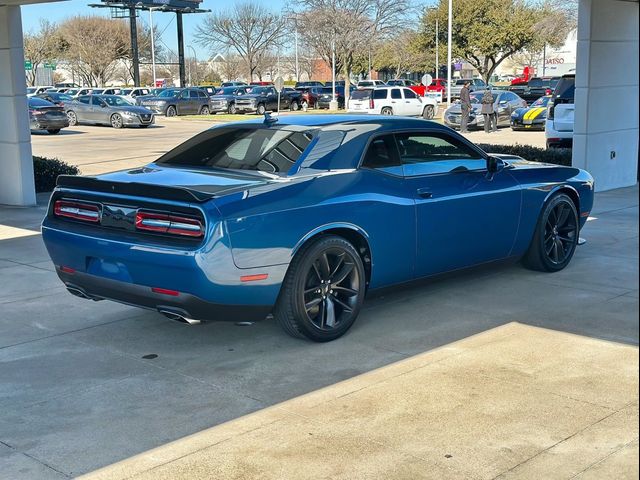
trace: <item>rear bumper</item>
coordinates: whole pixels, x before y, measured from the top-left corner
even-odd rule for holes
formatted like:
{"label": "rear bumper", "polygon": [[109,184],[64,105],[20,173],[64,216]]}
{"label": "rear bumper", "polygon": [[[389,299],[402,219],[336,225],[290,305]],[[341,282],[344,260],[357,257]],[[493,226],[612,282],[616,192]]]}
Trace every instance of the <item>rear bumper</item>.
{"label": "rear bumper", "polygon": [[99,300],[106,299],[167,314],[200,321],[259,321],[265,318],[271,311],[273,307],[268,305],[231,305],[212,303],[190,294],[181,292],[177,295],[169,295],[161,293],[156,293],[149,287],[129,283],[106,278],[81,272],[68,273],[56,268],[58,275],[72,294],[88,299]]}
{"label": "rear bumper", "polygon": [[32,130],[47,129],[59,129],[68,127],[69,125],[68,119],[64,119],[56,120],[43,119],[33,120],[30,121],[30,127]]}
{"label": "rear bumper", "polygon": [[547,148],[572,148],[573,144],[573,138],[547,138],[546,143]]}

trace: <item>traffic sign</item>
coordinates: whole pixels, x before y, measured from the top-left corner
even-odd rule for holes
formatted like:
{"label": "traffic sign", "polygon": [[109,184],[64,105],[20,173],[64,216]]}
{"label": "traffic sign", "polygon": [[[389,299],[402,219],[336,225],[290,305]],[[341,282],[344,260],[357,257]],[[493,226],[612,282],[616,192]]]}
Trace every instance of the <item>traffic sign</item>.
{"label": "traffic sign", "polygon": [[431,75],[427,74],[426,74],[422,76],[421,81],[423,85],[427,86],[431,85],[433,79],[432,79]]}
{"label": "traffic sign", "polygon": [[24,65],[25,70],[32,70],[33,66],[32,67],[32,62],[28,60],[25,60]]}
{"label": "traffic sign", "polygon": [[284,79],[280,76],[275,79],[274,84],[275,88],[277,92],[281,92],[284,86]]}

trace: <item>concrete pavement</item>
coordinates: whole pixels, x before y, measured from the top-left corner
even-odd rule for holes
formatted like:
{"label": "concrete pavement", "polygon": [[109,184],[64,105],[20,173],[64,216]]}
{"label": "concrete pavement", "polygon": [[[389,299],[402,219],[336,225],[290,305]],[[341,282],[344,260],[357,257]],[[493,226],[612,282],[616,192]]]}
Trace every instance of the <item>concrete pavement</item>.
{"label": "concrete pavement", "polygon": [[[489,266],[368,299],[358,321],[345,337],[329,344],[317,345],[289,338],[270,320],[247,327],[226,322],[192,327],[173,323],[158,314],[108,302],[90,303],[67,294],[52,269],[38,231],[46,197],[37,209],[0,208],[0,466],[0,478],[65,478],[91,472],[172,442],[324,388],[351,379],[357,386],[361,375],[400,361],[432,363],[430,352],[462,348],[450,344],[512,322],[546,329],[519,330],[509,341],[487,344],[483,361],[469,344],[462,344],[469,363],[458,364],[455,356],[435,363],[430,378],[443,382],[426,391],[421,385],[429,379],[417,375],[413,384],[398,383],[387,391],[390,406],[411,412],[419,397],[433,419],[448,420],[428,437],[438,449],[430,456],[419,450],[406,450],[401,439],[417,433],[387,410],[359,425],[337,416],[334,422],[360,434],[357,445],[331,434],[331,422],[320,428],[297,415],[283,423],[283,434],[313,428],[308,432],[326,436],[326,444],[306,443],[331,460],[333,442],[348,453],[338,459],[353,458],[362,467],[380,465],[379,458],[399,468],[396,478],[433,463],[438,468],[470,468],[476,477],[489,478],[524,462],[543,476],[545,464],[571,458],[572,472],[586,467],[589,459],[602,459],[582,474],[586,478],[607,478],[608,468],[630,468],[637,455],[637,442],[624,443],[630,431],[616,422],[635,411],[628,392],[637,392],[637,377],[629,376],[628,367],[637,361],[638,325],[638,188],[597,193],[595,209],[582,235],[589,241],[579,249],[568,269],[553,275],[531,272],[517,265]],[[473,443],[464,434],[467,422],[487,449],[445,450]],[[358,405],[329,402],[321,407],[334,416]],[[542,369],[539,354],[529,350],[523,338],[548,356],[554,368]],[[230,475],[239,472],[230,452],[218,451]],[[541,410],[525,394],[529,393],[555,399]],[[464,372],[469,368],[494,387],[484,388]],[[279,458],[302,451],[300,445],[289,442]],[[259,430],[251,441],[270,438],[267,430]],[[508,410],[507,394],[522,407]],[[548,330],[573,333],[581,336],[542,334]],[[373,447],[364,457],[360,448],[366,441]],[[505,443],[491,444],[493,438],[504,438]],[[460,434],[461,442],[445,443]],[[616,413],[605,422],[604,412]],[[574,433],[575,442],[563,441]],[[612,345],[599,339],[628,345]]]}

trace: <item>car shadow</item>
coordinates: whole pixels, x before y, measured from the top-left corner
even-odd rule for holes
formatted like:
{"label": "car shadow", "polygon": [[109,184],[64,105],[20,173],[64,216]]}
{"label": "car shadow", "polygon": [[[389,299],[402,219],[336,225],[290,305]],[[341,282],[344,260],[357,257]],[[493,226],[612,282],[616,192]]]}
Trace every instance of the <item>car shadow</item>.
{"label": "car shadow", "polygon": [[70,135],[83,134],[87,133],[86,131],[78,130],[74,130],[62,128],[59,133],[55,134],[51,134],[45,130],[31,131],[31,134],[37,136],[48,136],[55,137],[66,136]]}

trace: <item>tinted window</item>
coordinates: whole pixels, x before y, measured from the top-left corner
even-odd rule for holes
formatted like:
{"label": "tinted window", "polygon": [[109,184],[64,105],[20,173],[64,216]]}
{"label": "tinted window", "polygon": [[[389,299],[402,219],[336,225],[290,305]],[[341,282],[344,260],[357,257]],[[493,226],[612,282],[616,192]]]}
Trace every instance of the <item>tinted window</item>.
{"label": "tinted window", "polygon": [[179,90],[173,89],[168,89],[161,91],[158,95],[158,97],[168,97],[166,98],[176,97],[180,92]]}
{"label": "tinted window", "polygon": [[481,155],[456,139],[442,134],[412,134],[408,133],[395,135],[405,175],[411,176],[469,170],[473,170],[485,168],[486,164]]}
{"label": "tinted window", "polygon": [[393,135],[388,135],[376,138],[370,143],[362,163],[363,167],[378,169],[387,169],[400,166],[400,161],[398,157]]}
{"label": "tinted window", "polygon": [[386,99],[388,95],[389,90],[387,89],[379,89],[373,91],[373,98],[376,99]]}
{"label": "tinted window", "polygon": [[560,98],[566,100],[574,100],[575,84],[575,77],[571,76],[572,77],[562,77],[559,81],[556,87],[554,94],[555,98]]}
{"label": "tinted window", "polygon": [[401,99],[402,97],[402,95],[400,89],[394,88],[395,89],[391,89],[391,98],[394,99]]}
{"label": "tinted window", "polygon": [[208,167],[244,170],[254,170],[272,173],[286,173],[308,147],[313,137],[313,131],[272,127],[268,128],[217,128],[203,132],[184,143],[161,157],[157,162],[161,164],[194,166],[204,168]]}
{"label": "tinted window", "polygon": [[[357,90],[352,93],[351,98],[354,100],[367,100],[372,97],[371,96],[372,90],[370,89],[366,89],[362,90]],[[374,98],[378,98],[375,95],[378,91],[372,91],[374,92]]]}
{"label": "tinted window", "polygon": [[417,94],[413,91],[411,89],[405,88],[403,90],[405,98],[417,98]]}
{"label": "tinted window", "polygon": [[77,101],[83,104],[89,105],[91,97],[89,96],[81,96],[77,98]]}
{"label": "tinted window", "polygon": [[533,78],[529,80],[528,85],[530,87],[538,88],[543,86],[543,80],[540,78]]}
{"label": "tinted window", "polygon": [[99,97],[94,97],[94,104],[99,104],[102,99],[107,105],[112,106],[124,107],[133,105],[129,101],[119,96],[113,95],[107,95]]}

